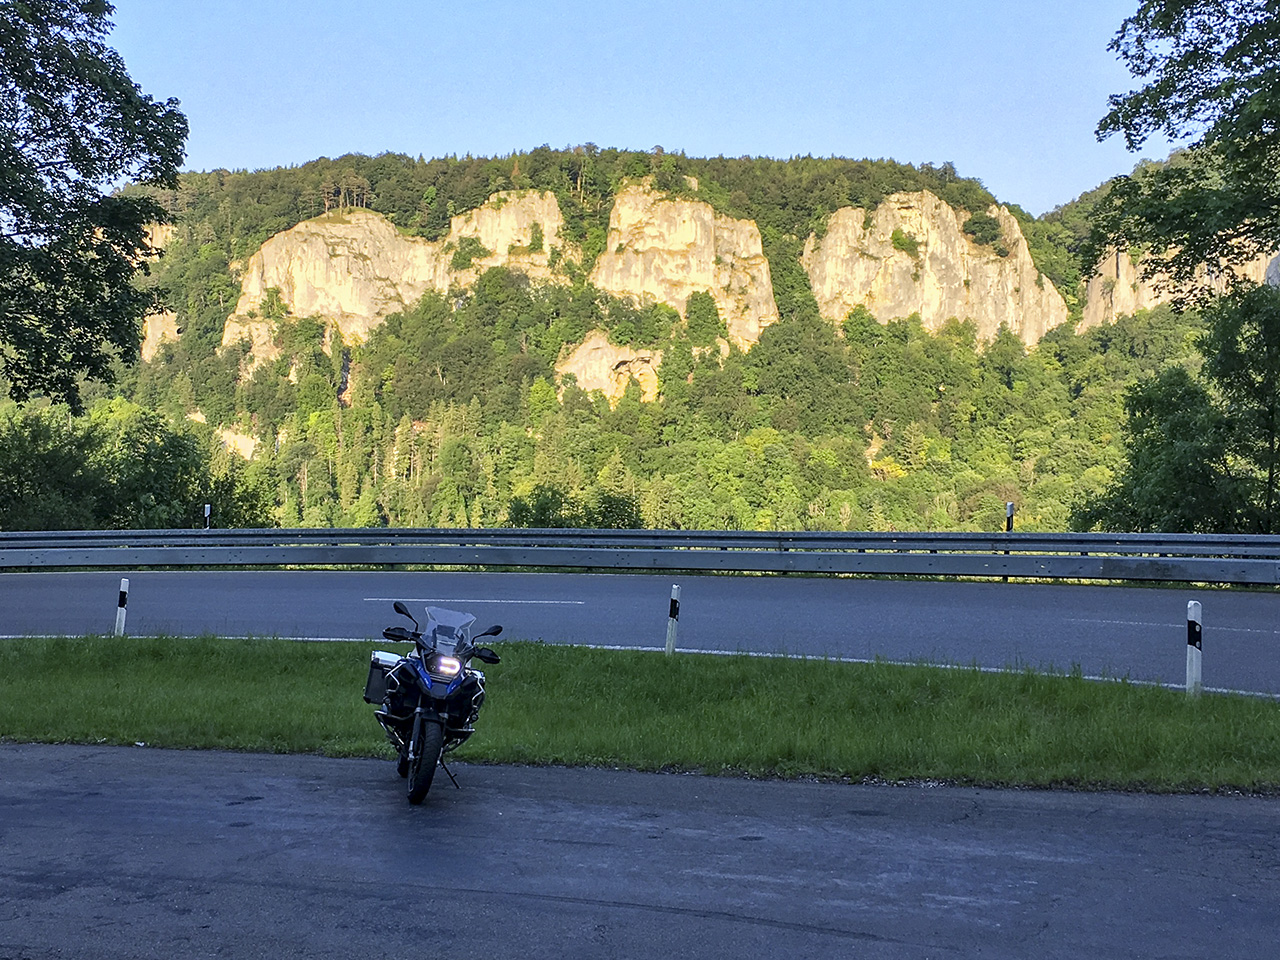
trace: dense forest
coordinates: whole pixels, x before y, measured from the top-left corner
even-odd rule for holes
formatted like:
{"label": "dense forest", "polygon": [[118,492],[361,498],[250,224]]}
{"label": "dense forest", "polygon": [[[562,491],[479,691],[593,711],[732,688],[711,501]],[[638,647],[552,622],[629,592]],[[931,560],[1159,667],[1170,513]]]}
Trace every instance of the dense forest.
{"label": "dense forest", "polygon": [[[1069,323],[1029,350],[1010,332],[980,344],[971,324],[957,320],[930,334],[915,315],[881,325],[859,308],[837,326],[820,318],[798,257],[804,238],[842,205],[872,207],[894,191],[929,189],[971,216],[966,228],[981,242],[991,194],[951,168],[841,159],[696,159],[673,153],[602,150],[589,145],[569,150],[540,149],[501,158],[342,157],[288,169],[184,174],[178,189],[154,194],[178,219],[175,234],[146,282],[161,286],[183,332],[150,362],[119,368],[114,386],[85,384],[84,396],[102,424],[120,418],[121,404],[161,415],[167,430],[217,454],[189,494],[233,500],[217,509],[224,523],[273,522],[288,526],[567,524],[685,528],[999,529],[1007,500],[1017,504],[1020,529],[1065,530],[1082,498],[1105,489],[1122,459],[1123,392],[1135,379],[1190,360],[1198,318],[1162,309],[1077,335]],[[245,374],[240,348],[220,349],[223,323],[239,295],[234,271],[269,236],[328,209],[367,205],[415,236],[440,237],[454,214],[476,207],[497,190],[527,187],[553,190],[587,262],[561,283],[537,283],[506,269],[488,270],[471,289],[428,295],[410,310],[390,317],[363,345],[326,350],[324,324],[313,318],[289,317],[282,301],[265,306],[279,323],[280,358]],[[706,349],[723,327],[710,297],[690,304],[685,322],[670,308],[615,299],[586,283],[590,260],[602,250],[613,195],[637,175],[674,195],[695,197],[761,226],[781,318],[749,353]],[[559,350],[594,328],[606,329],[614,342],[662,344],[659,399],[643,403],[636,384],[616,405],[555,378]],[[1079,312],[1081,249],[1093,196],[1036,220],[1015,208],[1038,264]],[[257,447],[247,467],[230,465],[223,447],[234,436]],[[7,413],[7,430],[30,433],[37,411]]]}

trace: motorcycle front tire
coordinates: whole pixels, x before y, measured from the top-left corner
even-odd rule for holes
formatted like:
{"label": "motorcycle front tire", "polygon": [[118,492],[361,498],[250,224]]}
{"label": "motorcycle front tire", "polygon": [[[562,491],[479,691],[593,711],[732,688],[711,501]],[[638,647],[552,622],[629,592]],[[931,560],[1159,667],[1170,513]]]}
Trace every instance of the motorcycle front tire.
{"label": "motorcycle front tire", "polygon": [[421,725],[421,731],[415,759],[409,762],[408,777],[408,799],[411,804],[421,804],[429,791],[443,747],[443,726],[438,722],[424,721]]}

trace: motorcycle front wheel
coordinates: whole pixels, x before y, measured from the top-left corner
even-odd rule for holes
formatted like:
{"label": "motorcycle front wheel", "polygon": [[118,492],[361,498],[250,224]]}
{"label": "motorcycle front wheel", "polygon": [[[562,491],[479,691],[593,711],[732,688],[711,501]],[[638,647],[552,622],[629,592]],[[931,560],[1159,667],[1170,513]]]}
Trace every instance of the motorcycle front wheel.
{"label": "motorcycle front wheel", "polygon": [[430,788],[443,746],[443,726],[435,722],[426,721],[421,723],[416,752],[411,749],[410,753],[416,753],[416,759],[409,761],[408,778],[408,799],[411,804],[421,804]]}

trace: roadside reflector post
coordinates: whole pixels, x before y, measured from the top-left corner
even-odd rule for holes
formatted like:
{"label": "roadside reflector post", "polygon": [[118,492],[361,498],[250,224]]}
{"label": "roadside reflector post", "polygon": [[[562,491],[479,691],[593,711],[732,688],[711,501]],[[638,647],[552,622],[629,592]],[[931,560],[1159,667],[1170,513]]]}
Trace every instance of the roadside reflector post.
{"label": "roadside reflector post", "polygon": [[126,577],[121,579],[114,633],[116,637],[124,636],[125,630],[127,599],[128,600],[129,581]]}
{"label": "roadside reflector post", "polygon": [[204,506],[204,528],[207,530],[211,529],[211,515],[212,505],[207,502]]}
{"label": "roadside reflector post", "polygon": [[[1013,502],[1006,502],[1006,519],[1005,532],[1010,534],[1013,530],[1014,522],[1014,510],[1015,506]],[[1008,576],[1004,576],[1002,582],[1009,582]],[[1004,555],[1008,556],[1011,551],[1005,550]]]}
{"label": "roadside reflector post", "polygon": [[1202,687],[1202,607],[1199,601],[1189,601],[1187,605],[1187,647],[1186,670],[1186,691],[1189,696],[1195,697],[1200,695]]}
{"label": "roadside reflector post", "polygon": [[680,585],[672,585],[667,629],[665,654],[671,657],[675,652],[681,590]]}

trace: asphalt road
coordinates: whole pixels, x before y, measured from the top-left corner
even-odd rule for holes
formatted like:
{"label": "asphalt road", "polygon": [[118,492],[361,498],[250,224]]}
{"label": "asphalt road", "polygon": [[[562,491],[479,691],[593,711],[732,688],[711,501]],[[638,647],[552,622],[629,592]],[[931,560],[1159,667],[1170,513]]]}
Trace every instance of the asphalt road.
{"label": "asphalt road", "polygon": [[1274,958],[1280,938],[1280,801],[1242,797],[1152,796],[770,782],[561,768],[459,767],[460,792],[444,781],[420,808],[410,808],[390,762],[123,748],[0,744],[0,957],[6,960],[243,957],[303,958],[404,957],[848,958]]}
{"label": "asphalt road", "polygon": [[[793,577],[679,577],[683,592],[678,645],[683,649],[773,652],[982,665],[1068,669],[1078,665],[1087,674],[1176,683],[1185,680],[1186,602],[1198,598],[1204,608],[1204,680],[1207,686],[1280,694],[1280,593],[1026,584],[933,582]],[[624,575],[333,572],[131,572],[0,574],[0,635],[109,633],[114,624],[120,576],[131,580],[127,627],[133,633],[264,635],[305,638],[371,638],[399,619],[390,610],[392,599],[405,599],[417,610],[428,601],[474,612],[482,624],[503,623],[507,639],[661,647],[664,643],[671,577]]]}

